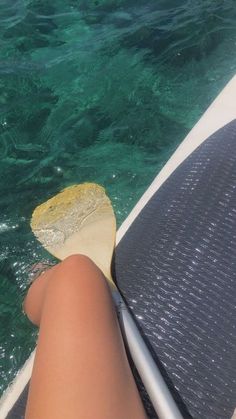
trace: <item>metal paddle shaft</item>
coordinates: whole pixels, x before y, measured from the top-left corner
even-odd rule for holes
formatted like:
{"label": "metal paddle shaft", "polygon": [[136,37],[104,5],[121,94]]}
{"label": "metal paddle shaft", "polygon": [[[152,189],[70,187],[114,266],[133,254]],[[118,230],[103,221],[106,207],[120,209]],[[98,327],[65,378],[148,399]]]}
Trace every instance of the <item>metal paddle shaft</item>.
{"label": "metal paddle shaft", "polygon": [[81,185],[75,185],[67,188],[36,208],[32,215],[31,224],[32,231],[45,248],[53,255],[61,260],[75,253],[85,254],[91,258],[103,272],[110,285],[114,299],[120,313],[120,321],[122,330],[135,365],[157,413],[160,419],[181,419],[182,417],[166,384],[140,334],[111,276],[111,261],[115,243],[116,229],[116,222],[114,212],[110,201],[102,187],[93,183],[86,183]]}
{"label": "metal paddle shaft", "polygon": [[155,410],[158,415],[159,419],[183,419],[183,418],[167,386],[142,337],[118,290],[113,290],[112,293],[115,304],[117,308],[119,320],[123,336],[126,341],[132,358]]}

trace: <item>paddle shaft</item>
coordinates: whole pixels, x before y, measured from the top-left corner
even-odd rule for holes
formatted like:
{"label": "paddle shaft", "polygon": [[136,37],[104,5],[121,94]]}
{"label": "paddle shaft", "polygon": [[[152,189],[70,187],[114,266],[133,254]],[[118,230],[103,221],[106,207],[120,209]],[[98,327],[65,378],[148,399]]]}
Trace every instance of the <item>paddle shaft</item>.
{"label": "paddle shaft", "polygon": [[142,337],[118,290],[112,290],[113,299],[117,308],[119,321],[124,339],[127,343],[130,354],[137,369],[159,419],[183,419],[183,418],[166,384],[149,351]]}

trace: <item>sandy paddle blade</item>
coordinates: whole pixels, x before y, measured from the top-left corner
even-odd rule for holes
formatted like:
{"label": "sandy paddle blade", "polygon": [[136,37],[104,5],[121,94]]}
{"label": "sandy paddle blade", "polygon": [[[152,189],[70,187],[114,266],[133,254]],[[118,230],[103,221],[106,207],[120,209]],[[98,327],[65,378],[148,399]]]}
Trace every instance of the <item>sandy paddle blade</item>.
{"label": "sandy paddle blade", "polygon": [[89,256],[100,268],[108,279],[110,276],[110,266],[115,242],[116,226],[116,221],[111,203],[105,192],[105,188],[93,183],[78,184],[67,188],[36,208],[32,214],[31,225],[32,231],[44,247],[53,255],[61,260],[65,259],[67,256],[78,253]]}

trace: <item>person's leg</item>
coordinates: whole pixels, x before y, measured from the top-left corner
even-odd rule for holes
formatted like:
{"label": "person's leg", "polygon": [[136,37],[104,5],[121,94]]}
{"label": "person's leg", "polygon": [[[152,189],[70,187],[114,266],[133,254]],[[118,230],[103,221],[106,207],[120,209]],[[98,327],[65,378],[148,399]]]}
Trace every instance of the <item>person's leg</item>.
{"label": "person's leg", "polygon": [[70,257],[63,262],[55,266],[36,280],[28,291],[24,306],[25,311],[29,318],[40,327],[38,343],[26,411],[26,419],[145,419],[146,417],[126,356],[116,316],[108,287],[102,273],[90,259],[81,255],[76,255]]}

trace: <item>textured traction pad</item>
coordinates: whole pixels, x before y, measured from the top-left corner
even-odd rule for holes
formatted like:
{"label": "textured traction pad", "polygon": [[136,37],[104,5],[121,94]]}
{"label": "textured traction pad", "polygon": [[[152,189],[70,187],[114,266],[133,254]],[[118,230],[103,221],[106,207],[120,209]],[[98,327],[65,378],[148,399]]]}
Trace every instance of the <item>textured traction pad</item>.
{"label": "textured traction pad", "polygon": [[230,419],[236,404],[236,341],[235,327],[236,313],[236,182],[236,122],[235,120],[211,136],[188,157],[166,181],[150,200],[136,219],[118,246],[115,266],[117,282],[143,333],[180,407],[185,418],[208,419]]}
{"label": "textured traction pad", "polygon": [[[151,199],[134,222],[118,246],[116,254],[116,275],[118,284],[130,307],[134,313],[140,327],[166,380],[182,411],[184,418],[205,419],[230,419],[236,404],[236,373],[235,369],[236,351],[235,320],[236,293],[235,289],[236,219],[236,121],[233,121],[209,138],[178,167]],[[10,419],[23,417],[27,391],[26,390],[6,418]]]}
{"label": "textured traction pad", "polygon": [[215,419],[230,419],[236,404],[236,337],[235,330],[236,310],[236,169],[236,121],[233,121],[211,136],[182,163],[150,200],[136,219],[118,246],[116,256],[116,277],[119,286],[157,360],[161,365],[164,375],[178,402],[182,401],[184,417]]}

